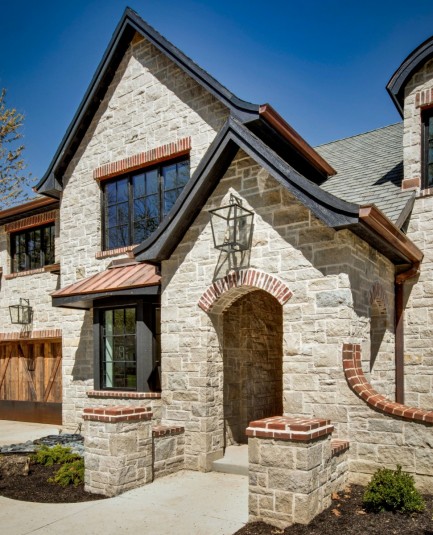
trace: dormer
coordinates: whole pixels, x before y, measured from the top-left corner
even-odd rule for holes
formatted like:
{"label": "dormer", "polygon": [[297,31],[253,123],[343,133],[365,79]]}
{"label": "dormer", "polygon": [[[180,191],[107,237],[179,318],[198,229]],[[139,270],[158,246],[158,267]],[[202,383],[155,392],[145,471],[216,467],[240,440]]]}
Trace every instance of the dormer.
{"label": "dormer", "polygon": [[431,37],[414,50],[403,62],[394,74],[386,87],[404,121],[403,148],[404,172],[403,189],[415,189],[423,196],[433,194],[433,37]]}

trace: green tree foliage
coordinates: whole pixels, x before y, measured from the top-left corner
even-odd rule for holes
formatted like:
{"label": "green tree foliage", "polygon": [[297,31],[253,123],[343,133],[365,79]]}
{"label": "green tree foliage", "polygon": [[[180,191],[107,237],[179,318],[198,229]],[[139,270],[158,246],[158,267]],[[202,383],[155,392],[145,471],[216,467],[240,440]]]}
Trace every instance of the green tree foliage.
{"label": "green tree foliage", "polygon": [[20,142],[22,135],[21,131],[24,119],[23,115],[13,108],[8,108],[6,101],[6,90],[2,89],[0,95],[0,208],[4,208],[18,202],[22,202],[28,199],[30,195],[29,188],[25,188],[26,185],[30,187],[30,176],[24,172],[26,166],[22,155],[24,147]]}

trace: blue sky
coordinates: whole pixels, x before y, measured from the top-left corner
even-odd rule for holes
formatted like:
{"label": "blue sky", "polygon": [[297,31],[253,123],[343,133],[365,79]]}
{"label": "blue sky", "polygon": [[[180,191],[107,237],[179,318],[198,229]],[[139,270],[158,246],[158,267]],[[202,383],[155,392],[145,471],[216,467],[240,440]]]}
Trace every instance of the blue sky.
{"label": "blue sky", "polygon": [[[181,0],[130,0],[129,5],[169,40],[241,98],[259,104],[269,102],[312,146],[394,123],[400,119],[385,89],[386,83],[405,57],[418,45],[433,34],[433,1],[417,0],[410,3],[398,0],[354,1],[312,0],[304,2],[292,1]],[[29,170],[37,179],[43,175],[77,108],[127,3],[119,0],[10,1],[0,0],[2,27],[0,34],[0,86],[8,89],[8,104],[25,114],[25,155]]]}

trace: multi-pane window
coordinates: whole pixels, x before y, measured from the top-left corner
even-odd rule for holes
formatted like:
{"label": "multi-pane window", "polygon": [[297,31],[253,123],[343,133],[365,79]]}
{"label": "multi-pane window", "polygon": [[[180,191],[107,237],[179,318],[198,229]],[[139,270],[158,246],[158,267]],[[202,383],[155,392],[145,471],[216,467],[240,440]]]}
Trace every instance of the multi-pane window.
{"label": "multi-pane window", "polygon": [[122,304],[116,302],[98,305],[94,309],[94,322],[96,330],[99,334],[94,340],[95,374],[95,388],[107,390],[160,391],[160,350],[159,303],[152,298],[144,298],[136,300],[128,300]]}
{"label": "multi-pane window", "polygon": [[126,308],[120,308],[108,309],[103,312],[102,337],[102,357],[101,361],[102,367],[102,388],[127,389],[136,390],[137,384],[137,366],[136,343],[136,307],[128,307]]}
{"label": "multi-pane window", "polygon": [[24,231],[15,233],[11,235],[12,272],[17,272],[40,268],[46,265],[54,264],[55,260],[55,252],[54,248],[55,234],[55,228],[54,223],[47,225],[28,229]]}
{"label": "multi-pane window", "polygon": [[433,109],[429,109],[424,111],[422,115],[423,131],[423,156],[422,160],[423,170],[423,188],[429,188],[433,187]]}
{"label": "multi-pane window", "polygon": [[150,235],[157,227],[170,210],[189,178],[189,160],[183,159],[166,163],[107,182],[104,186],[104,249],[111,249],[140,243]]}

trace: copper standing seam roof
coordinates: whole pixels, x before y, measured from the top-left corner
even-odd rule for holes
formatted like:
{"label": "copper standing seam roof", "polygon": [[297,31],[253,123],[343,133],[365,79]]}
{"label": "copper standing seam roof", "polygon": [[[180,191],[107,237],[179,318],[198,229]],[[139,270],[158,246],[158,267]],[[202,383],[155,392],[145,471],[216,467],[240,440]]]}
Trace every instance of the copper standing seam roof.
{"label": "copper standing seam roof", "polygon": [[79,281],[54,292],[50,295],[53,297],[63,297],[76,296],[95,293],[108,292],[137,288],[148,286],[155,286],[160,284],[161,278],[156,271],[156,267],[152,265],[144,263],[135,263],[137,264],[109,268],[102,272]]}

